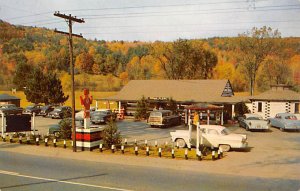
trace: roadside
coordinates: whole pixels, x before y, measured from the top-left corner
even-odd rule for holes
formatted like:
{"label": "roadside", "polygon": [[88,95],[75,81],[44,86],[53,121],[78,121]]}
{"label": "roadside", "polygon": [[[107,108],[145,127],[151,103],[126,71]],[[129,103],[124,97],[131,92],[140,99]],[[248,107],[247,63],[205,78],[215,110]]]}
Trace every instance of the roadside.
{"label": "roadside", "polygon": [[121,164],[143,167],[155,167],[164,169],[183,170],[215,174],[235,175],[268,178],[291,179],[300,180],[300,133],[283,133],[276,129],[272,129],[273,132],[247,132],[242,129],[238,129],[235,131],[247,134],[251,149],[249,152],[237,151],[228,152],[222,160],[214,161],[195,161],[171,159],[166,159],[155,157],[121,155],[117,153],[113,154],[107,154],[87,151],[83,152],[79,151],[75,153],[70,149],[66,149],[50,147],[13,144],[1,142],[0,147],[1,151],[14,152],[24,154],[47,157],[71,159],[76,160]]}

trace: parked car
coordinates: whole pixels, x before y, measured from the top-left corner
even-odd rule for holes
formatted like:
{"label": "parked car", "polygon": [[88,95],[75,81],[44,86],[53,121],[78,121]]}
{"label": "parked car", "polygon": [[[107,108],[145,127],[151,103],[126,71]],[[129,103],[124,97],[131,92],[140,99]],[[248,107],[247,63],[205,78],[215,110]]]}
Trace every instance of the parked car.
{"label": "parked car", "polygon": [[71,107],[67,106],[61,106],[57,107],[47,115],[53,119],[56,118],[60,118],[60,119],[68,117],[71,117],[72,113],[72,111]]}
{"label": "parked car", "polygon": [[150,113],[148,120],[148,124],[152,127],[166,127],[178,125],[181,123],[181,118],[179,115],[175,115],[169,110],[155,110]]}
{"label": "parked car", "polygon": [[[50,125],[49,129],[48,130],[49,134],[52,134],[56,136],[59,136],[61,131],[59,124],[60,122],[57,124]],[[83,125],[83,119],[76,119],[75,122],[76,129],[77,128],[83,127],[84,123]],[[68,118],[66,119],[70,121],[70,125],[72,123],[71,118]]]}
{"label": "parked car", "polygon": [[110,109],[102,109],[104,110],[100,110],[94,111],[91,115],[91,123],[94,124],[100,124],[107,123],[110,119],[115,120],[116,118],[115,112],[114,114]]}
{"label": "parked car", "polygon": [[280,113],[276,114],[275,118],[269,118],[268,121],[269,126],[272,127],[272,126],[275,127],[279,128],[281,131],[290,130],[300,130],[300,122],[294,114],[286,113]]}
{"label": "parked car", "polygon": [[267,120],[264,120],[260,115],[256,114],[244,114],[243,117],[238,117],[239,125],[247,130],[247,131],[252,130],[267,130],[269,129]]}
{"label": "parked car", "polygon": [[40,113],[38,114],[44,117],[48,116],[49,113],[54,110],[55,106],[51,105],[46,105],[42,107]]}
{"label": "parked car", "polygon": [[0,112],[2,112],[7,115],[14,114],[22,114],[23,110],[23,108],[19,107],[18,107],[14,104],[3,104],[5,105],[0,105]]}
{"label": "parked car", "polygon": [[36,105],[32,105],[28,106],[24,109],[23,114],[28,114],[33,115],[34,112],[37,116],[40,112],[42,110],[40,109],[44,106],[37,104]]}
{"label": "parked car", "polygon": [[[203,144],[208,147],[221,148],[224,152],[228,151],[232,148],[246,148],[248,147],[247,136],[242,134],[239,134],[231,133],[226,127],[218,125],[201,125],[200,129],[203,139]],[[189,141],[189,131],[187,130],[177,130],[174,132],[170,132],[172,141],[178,143],[179,147],[185,147]],[[192,132],[191,143],[192,145],[196,145],[196,134]]]}

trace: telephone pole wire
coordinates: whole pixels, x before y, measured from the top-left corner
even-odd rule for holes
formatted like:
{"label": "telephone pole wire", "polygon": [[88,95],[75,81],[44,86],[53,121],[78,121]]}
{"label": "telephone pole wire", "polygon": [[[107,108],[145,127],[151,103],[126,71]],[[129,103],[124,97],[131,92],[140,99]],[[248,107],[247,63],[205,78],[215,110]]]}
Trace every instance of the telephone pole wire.
{"label": "telephone pole wire", "polygon": [[58,33],[66,35],[70,36],[69,37],[69,50],[70,60],[71,80],[71,88],[72,108],[72,132],[73,148],[73,152],[76,152],[76,134],[75,115],[75,98],[74,79],[74,70],[73,51],[73,45],[72,36],[77,36],[75,37],[83,38],[81,34],[80,35],[72,33],[72,22],[84,23],[85,22],[84,19],[79,19],[75,17],[72,17],[71,14],[67,15],[59,13],[60,12],[55,12],[54,15],[55,16],[65,19],[68,24],[69,28],[69,33],[61,31],[57,31],[55,28],[55,32]]}

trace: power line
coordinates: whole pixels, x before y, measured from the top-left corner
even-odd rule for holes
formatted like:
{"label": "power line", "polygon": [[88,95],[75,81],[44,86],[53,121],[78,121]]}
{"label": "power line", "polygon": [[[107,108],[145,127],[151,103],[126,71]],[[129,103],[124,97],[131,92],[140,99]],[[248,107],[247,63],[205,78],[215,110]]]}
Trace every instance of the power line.
{"label": "power line", "polygon": [[[240,24],[250,24],[255,23],[253,24],[260,23],[287,23],[296,22],[300,22],[300,20],[288,20],[282,21],[284,20],[278,21],[267,20],[265,21],[255,21],[237,22],[223,22],[209,23],[191,24],[180,24],[180,26],[200,26],[213,25],[217,25],[222,24],[220,25],[229,24],[233,24],[237,25]],[[145,26],[141,25],[130,25],[112,26],[101,26],[101,29],[110,28],[128,28],[145,27],[178,27],[179,24],[167,24],[169,25],[163,24],[165,25],[149,25]],[[99,26],[87,26],[83,27],[77,27],[77,29],[82,29],[82,28],[86,29],[99,28]]]}

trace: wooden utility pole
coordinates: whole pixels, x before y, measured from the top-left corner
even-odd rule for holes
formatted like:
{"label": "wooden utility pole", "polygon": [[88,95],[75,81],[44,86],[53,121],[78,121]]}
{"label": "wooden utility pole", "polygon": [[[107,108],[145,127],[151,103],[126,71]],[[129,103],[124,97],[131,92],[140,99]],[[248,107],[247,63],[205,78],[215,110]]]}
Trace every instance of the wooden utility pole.
{"label": "wooden utility pole", "polygon": [[69,33],[55,30],[55,32],[67,35],[69,36],[69,47],[70,61],[71,79],[71,90],[72,108],[72,132],[73,148],[73,152],[76,152],[76,134],[75,115],[75,98],[74,79],[74,71],[73,52],[73,45],[72,36],[76,36],[77,37],[82,38],[82,35],[74,34],[72,34],[72,22],[84,23],[84,21],[83,19],[79,19],[75,17],[72,17],[71,14],[67,15],[59,13],[60,12],[55,12],[54,15],[55,16],[65,19],[68,24],[69,28]]}

